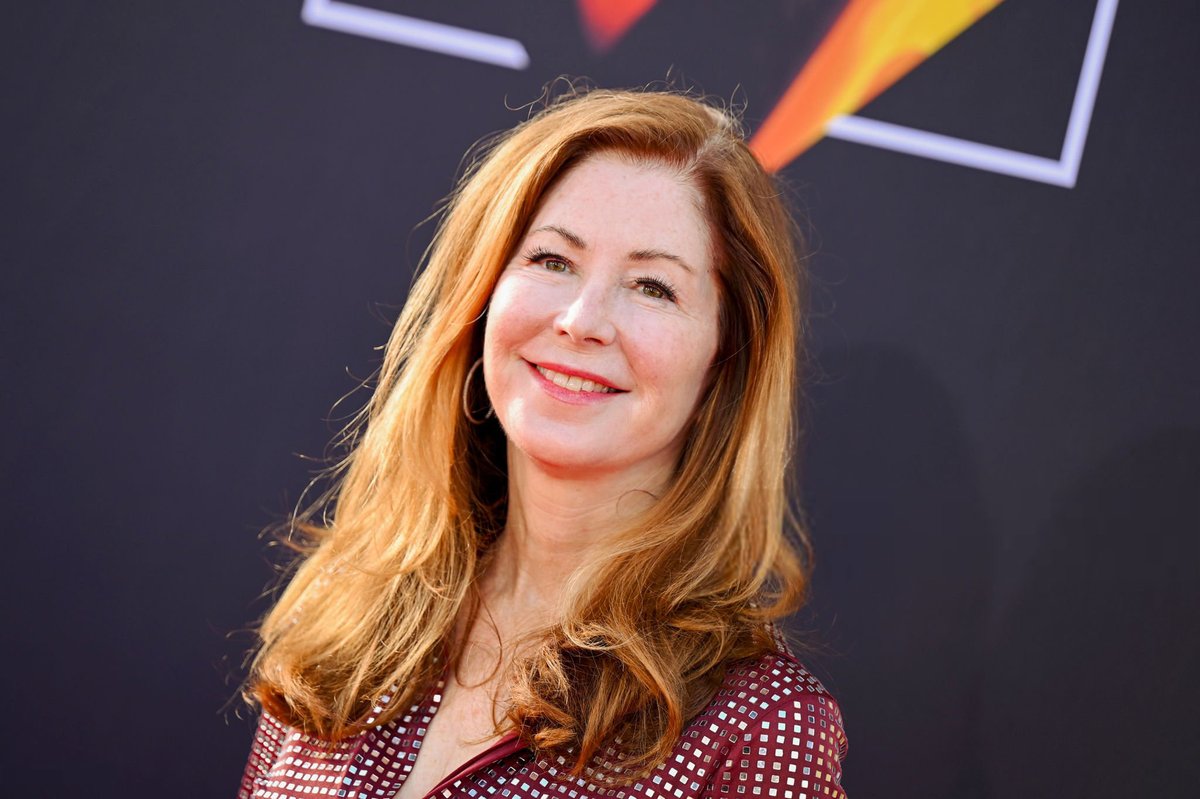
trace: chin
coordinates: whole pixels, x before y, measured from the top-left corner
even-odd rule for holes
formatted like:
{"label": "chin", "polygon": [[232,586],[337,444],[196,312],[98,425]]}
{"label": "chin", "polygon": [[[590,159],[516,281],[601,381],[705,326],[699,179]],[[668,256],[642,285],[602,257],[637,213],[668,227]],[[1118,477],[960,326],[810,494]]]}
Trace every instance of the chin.
{"label": "chin", "polygon": [[600,452],[594,447],[587,446],[587,442],[576,436],[574,440],[554,441],[547,441],[543,438],[533,442],[510,439],[523,456],[546,469],[558,472],[575,471],[582,473],[608,471],[619,466],[606,457],[606,453]]}

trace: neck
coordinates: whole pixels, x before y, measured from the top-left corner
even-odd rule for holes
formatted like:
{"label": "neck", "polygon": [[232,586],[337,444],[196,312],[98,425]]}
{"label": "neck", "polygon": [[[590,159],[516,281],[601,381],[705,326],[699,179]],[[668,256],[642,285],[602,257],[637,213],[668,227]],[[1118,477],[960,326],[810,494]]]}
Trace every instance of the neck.
{"label": "neck", "polygon": [[554,622],[558,618],[566,581],[612,534],[655,501],[668,482],[670,470],[661,464],[603,474],[561,470],[532,460],[510,445],[508,460],[509,492],[508,520],[480,583],[481,592],[492,612],[506,618],[505,625],[522,632]]}

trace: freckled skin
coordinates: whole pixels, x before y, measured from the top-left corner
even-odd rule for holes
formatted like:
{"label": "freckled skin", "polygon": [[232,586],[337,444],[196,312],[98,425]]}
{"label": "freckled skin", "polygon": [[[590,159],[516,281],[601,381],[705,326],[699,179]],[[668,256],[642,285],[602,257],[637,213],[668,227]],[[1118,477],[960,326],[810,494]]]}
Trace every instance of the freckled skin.
{"label": "freckled skin", "polygon": [[[718,346],[719,295],[711,250],[711,233],[695,190],[666,167],[602,154],[592,156],[561,177],[544,198],[520,244],[498,280],[489,306],[484,346],[484,373],[489,396],[509,440],[510,458],[525,458],[542,470],[577,479],[624,473],[662,476],[673,467],[705,383]],[[591,403],[573,404],[557,399],[540,384],[529,363],[554,363],[599,375],[624,392]]]}

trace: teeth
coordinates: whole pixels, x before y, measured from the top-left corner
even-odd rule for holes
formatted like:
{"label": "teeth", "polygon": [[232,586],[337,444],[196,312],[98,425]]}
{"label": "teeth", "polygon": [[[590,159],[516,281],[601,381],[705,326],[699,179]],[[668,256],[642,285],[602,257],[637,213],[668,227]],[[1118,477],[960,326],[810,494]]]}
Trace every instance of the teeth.
{"label": "teeth", "polygon": [[537,369],[541,374],[556,385],[569,390],[579,392],[615,393],[616,389],[604,386],[591,380],[585,380],[577,376],[570,376],[550,370],[539,365]]}

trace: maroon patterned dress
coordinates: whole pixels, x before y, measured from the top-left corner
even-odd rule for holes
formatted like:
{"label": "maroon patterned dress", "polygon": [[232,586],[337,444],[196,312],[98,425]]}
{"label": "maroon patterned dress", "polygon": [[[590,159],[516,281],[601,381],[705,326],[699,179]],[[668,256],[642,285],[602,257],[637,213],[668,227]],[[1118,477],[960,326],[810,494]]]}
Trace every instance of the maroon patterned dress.
{"label": "maroon patterned dress", "polygon": [[[594,777],[571,777],[567,760],[539,758],[512,733],[450,774],[425,796],[430,799],[638,799],[846,799],[841,784],[841,762],[848,748],[837,703],[785,648],[781,651],[732,664],[712,701],[685,729],[668,759],[631,786],[613,787]],[[428,695],[388,723],[331,746],[287,726],[264,711],[260,719],[238,795],[239,799],[263,798],[338,797],[357,799],[393,797],[410,772],[429,724],[441,701],[442,679]],[[619,773],[619,759],[611,747],[599,753],[589,766],[589,773]]]}

